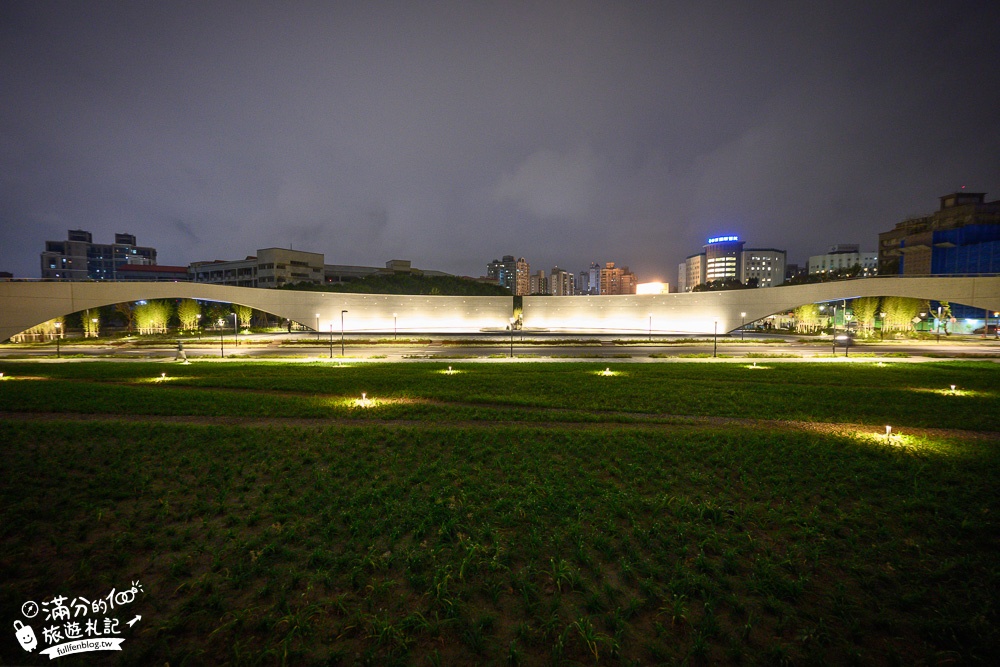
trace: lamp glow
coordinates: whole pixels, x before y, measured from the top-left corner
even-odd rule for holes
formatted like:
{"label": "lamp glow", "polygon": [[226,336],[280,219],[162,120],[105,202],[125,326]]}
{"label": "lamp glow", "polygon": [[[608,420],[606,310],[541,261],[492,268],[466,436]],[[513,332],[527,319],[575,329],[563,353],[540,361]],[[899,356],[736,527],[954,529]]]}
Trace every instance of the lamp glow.
{"label": "lamp glow", "polygon": [[950,386],[952,393],[955,393],[956,389],[956,385],[955,384],[951,384]]}
{"label": "lamp glow", "polygon": [[890,425],[886,425],[885,430],[886,428],[886,437],[887,439],[891,437],[891,432],[892,428]]}

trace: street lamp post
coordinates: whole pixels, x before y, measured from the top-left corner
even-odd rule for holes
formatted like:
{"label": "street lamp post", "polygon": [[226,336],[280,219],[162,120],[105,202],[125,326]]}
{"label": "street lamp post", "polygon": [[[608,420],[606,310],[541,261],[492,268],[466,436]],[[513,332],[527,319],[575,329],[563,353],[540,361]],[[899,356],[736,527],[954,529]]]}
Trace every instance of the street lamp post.
{"label": "street lamp post", "polygon": [[234,333],[235,347],[238,347],[239,343],[238,334],[238,316],[236,312],[233,313],[234,321]]}
{"label": "street lamp post", "polygon": [[344,316],[348,311],[343,309],[341,312],[342,333],[341,344],[341,357],[344,357],[345,351],[344,353],[345,348],[344,335]]}
{"label": "street lamp post", "polygon": [[317,334],[317,338],[321,335],[320,326],[320,313],[316,313],[315,315],[316,319],[316,325],[315,330]]}
{"label": "street lamp post", "polygon": [[745,327],[745,322],[746,312],[741,312],[741,341],[745,340],[744,339]]}
{"label": "street lamp post", "polygon": [[513,350],[514,328],[515,318],[510,318],[510,323],[509,327],[510,333],[510,358],[513,358]]}
{"label": "street lamp post", "polygon": [[60,347],[61,328],[62,324],[59,322],[55,322],[54,324],[56,331],[57,358],[61,358]]}
{"label": "street lamp post", "polygon": [[717,346],[718,324],[717,319],[714,323],[713,346],[713,358],[717,358]]}
{"label": "street lamp post", "polygon": [[994,312],[994,319],[996,320],[995,325],[995,338],[1000,339],[1000,312]]}
{"label": "street lamp post", "polygon": [[330,325],[329,349],[329,356],[331,360],[333,357],[333,330],[334,328],[332,322]]}
{"label": "street lamp post", "polygon": [[224,323],[224,319],[219,319],[218,323],[217,323],[220,335],[220,354],[221,358],[224,358],[224,328],[223,330]]}
{"label": "street lamp post", "polygon": [[881,326],[880,331],[881,341],[884,341],[885,322],[886,314],[884,311],[879,313],[881,320]]}
{"label": "street lamp post", "polygon": [[200,321],[202,316],[200,313],[196,315],[198,332],[199,334],[199,341],[201,338],[201,330]]}
{"label": "street lamp post", "polygon": [[98,327],[98,318],[91,318],[92,325],[92,330],[95,338],[99,338]]}
{"label": "street lamp post", "polygon": [[937,343],[940,343],[940,332],[941,324],[942,308],[939,304],[937,311],[936,326],[936,331]]}
{"label": "street lamp post", "polygon": [[394,340],[398,339],[397,338],[397,313],[393,312],[394,324]]}
{"label": "street lamp post", "polygon": [[652,340],[652,314],[650,314],[649,317],[649,342],[653,341]]}

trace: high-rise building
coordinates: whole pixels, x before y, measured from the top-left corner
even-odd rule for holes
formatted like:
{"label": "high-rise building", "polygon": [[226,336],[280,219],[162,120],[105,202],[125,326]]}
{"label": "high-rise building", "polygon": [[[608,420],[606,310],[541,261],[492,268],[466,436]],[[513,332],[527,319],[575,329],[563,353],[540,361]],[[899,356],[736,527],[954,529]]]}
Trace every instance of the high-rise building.
{"label": "high-rise building", "polygon": [[498,282],[496,283],[511,290],[513,295],[527,295],[531,293],[530,274],[530,266],[524,256],[516,259],[511,255],[504,255],[501,260],[494,260],[487,265],[487,277]]}
{"label": "high-rise building", "polygon": [[544,270],[539,269],[538,271],[530,275],[529,286],[530,294],[534,295],[541,294],[548,294],[548,280]]}
{"label": "high-rise building", "polygon": [[620,267],[616,267],[614,262],[607,262],[605,266],[600,272],[600,291],[601,295],[614,295],[635,294],[637,282],[636,276],[626,266]]}
{"label": "high-rise building", "polygon": [[701,253],[688,256],[679,271],[678,283],[684,285],[683,291],[690,292],[697,286],[706,282],[705,253]]}
{"label": "high-rise building", "polygon": [[699,285],[709,282],[734,280],[746,284],[756,283],[758,287],[771,287],[785,283],[786,251],[772,248],[744,248],[744,242],[737,236],[720,236],[709,239],[702,253],[689,256],[678,268],[678,291],[689,292]]}
{"label": "high-rise building", "polygon": [[557,296],[569,296],[575,294],[575,287],[572,273],[566,271],[556,266],[550,272],[548,280],[548,293]]}
{"label": "high-rise building", "polygon": [[901,275],[1000,274],[1000,201],[985,202],[985,194],[960,191],[940,197],[939,210],[929,215],[907,219],[897,224],[891,231],[879,233],[878,264],[878,275]]}
{"label": "high-rise building", "polygon": [[46,241],[46,248],[41,254],[41,275],[42,279],[75,281],[92,280],[117,280],[117,268],[127,264],[148,265],[156,265],[156,248],[137,246],[135,235],[116,232],[114,244],[94,244],[90,231],[80,230],[69,230],[67,240],[63,241]]}
{"label": "high-rise building", "polygon": [[705,275],[706,281],[733,279],[739,280],[742,274],[742,255],[744,243],[738,236],[721,236],[708,239],[708,243],[704,246],[705,264]]}
{"label": "high-rise building", "polygon": [[877,275],[878,261],[878,252],[860,252],[859,244],[839,244],[830,247],[827,254],[810,256],[808,262],[808,274],[826,274],[844,270],[852,270],[855,266],[859,267],[859,277],[869,277]]}

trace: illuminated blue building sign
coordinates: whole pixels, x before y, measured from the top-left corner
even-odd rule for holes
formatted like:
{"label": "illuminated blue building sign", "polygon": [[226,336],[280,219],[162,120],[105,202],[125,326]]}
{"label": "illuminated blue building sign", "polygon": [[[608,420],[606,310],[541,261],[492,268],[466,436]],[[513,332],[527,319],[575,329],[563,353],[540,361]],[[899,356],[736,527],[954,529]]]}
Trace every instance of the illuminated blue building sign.
{"label": "illuminated blue building sign", "polygon": [[739,241],[739,237],[734,235],[730,236],[724,236],[709,238],[708,240],[708,244],[712,244],[726,242],[730,242]]}

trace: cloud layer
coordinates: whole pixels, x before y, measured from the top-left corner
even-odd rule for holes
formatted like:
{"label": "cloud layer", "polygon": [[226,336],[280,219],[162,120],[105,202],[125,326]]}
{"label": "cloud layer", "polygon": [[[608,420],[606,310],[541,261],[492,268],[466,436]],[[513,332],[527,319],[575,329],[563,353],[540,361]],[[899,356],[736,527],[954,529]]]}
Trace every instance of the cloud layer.
{"label": "cloud layer", "polygon": [[581,269],[594,260],[630,265],[642,278],[676,280],[676,264],[716,233],[737,232],[753,245],[787,248],[790,261],[801,261],[835,243],[855,242],[874,250],[876,235],[909,214],[933,210],[937,196],[965,185],[999,197],[1000,91],[989,81],[1000,53],[994,34],[1000,12],[986,2],[915,7],[912,3],[613,3],[572,1],[535,3],[158,3],[3,3],[0,12],[0,218],[0,269],[35,277],[45,239],[63,239],[68,228],[90,229],[102,241],[123,230],[158,248],[163,264],[243,256],[268,245],[323,251],[330,263],[378,264],[404,257],[420,267],[481,276],[488,261],[503,254],[525,255],[535,268]]}

